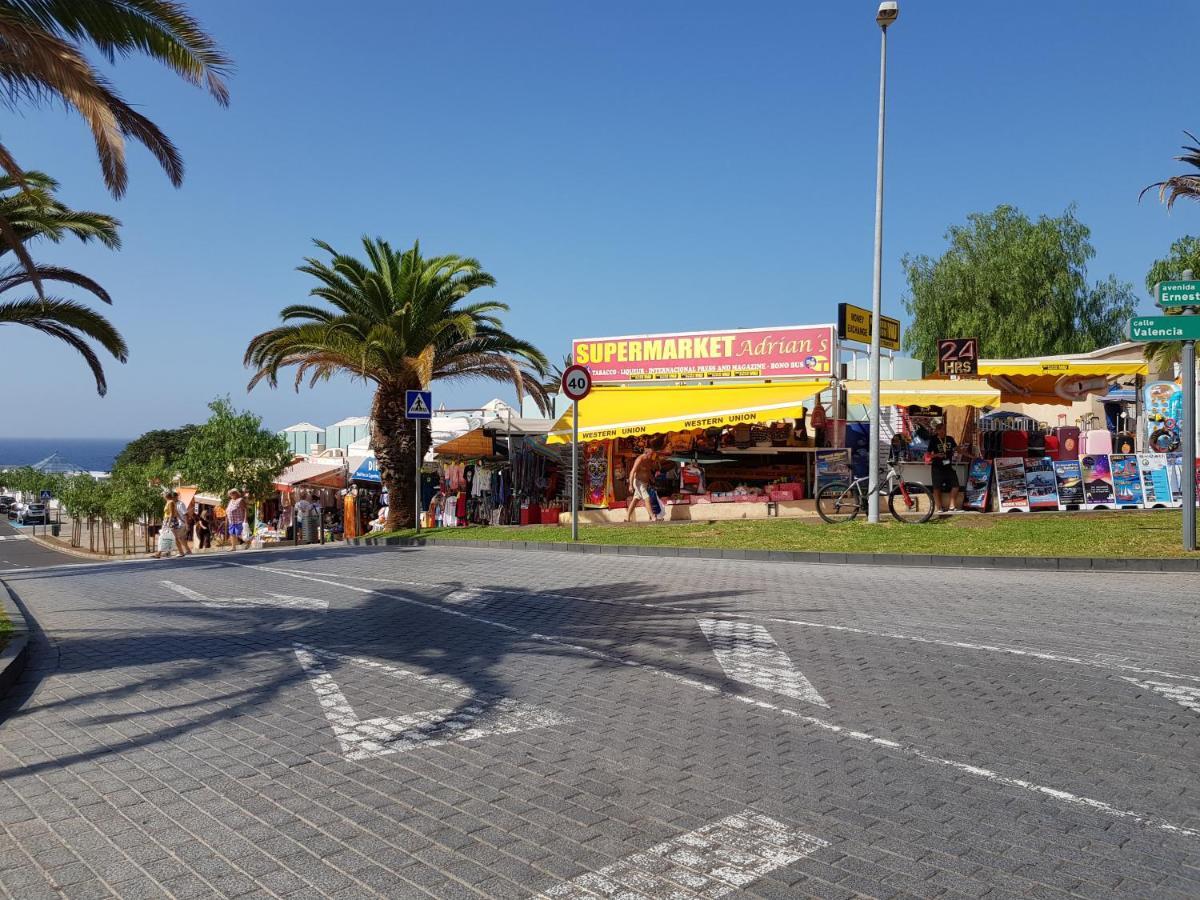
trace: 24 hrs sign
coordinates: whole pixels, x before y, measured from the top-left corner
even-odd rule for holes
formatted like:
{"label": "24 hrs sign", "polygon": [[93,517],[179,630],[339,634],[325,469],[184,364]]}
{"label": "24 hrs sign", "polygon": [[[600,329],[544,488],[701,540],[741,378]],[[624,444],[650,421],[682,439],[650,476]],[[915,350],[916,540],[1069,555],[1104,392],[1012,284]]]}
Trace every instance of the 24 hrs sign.
{"label": "24 hrs sign", "polygon": [[972,376],[977,374],[978,368],[978,340],[974,338],[939,339],[938,346],[938,373],[945,376]]}

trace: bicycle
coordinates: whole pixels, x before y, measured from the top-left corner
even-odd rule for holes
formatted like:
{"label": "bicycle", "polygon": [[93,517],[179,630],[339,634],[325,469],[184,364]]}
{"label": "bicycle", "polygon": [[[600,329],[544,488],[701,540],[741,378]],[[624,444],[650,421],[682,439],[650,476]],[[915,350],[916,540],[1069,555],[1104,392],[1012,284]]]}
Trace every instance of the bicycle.
{"label": "bicycle", "polygon": [[[918,482],[907,482],[902,479],[898,466],[893,462],[889,462],[885,470],[881,470],[881,475],[886,475],[888,510],[897,521],[908,524],[919,524],[927,522],[935,512],[933,495],[927,486]],[[823,486],[817,494],[816,507],[821,519],[830,524],[839,524],[850,521],[857,517],[864,508],[866,499],[871,495],[868,477],[861,477],[850,482],[838,481]],[[882,493],[885,481],[881,478],[875,491]]]}

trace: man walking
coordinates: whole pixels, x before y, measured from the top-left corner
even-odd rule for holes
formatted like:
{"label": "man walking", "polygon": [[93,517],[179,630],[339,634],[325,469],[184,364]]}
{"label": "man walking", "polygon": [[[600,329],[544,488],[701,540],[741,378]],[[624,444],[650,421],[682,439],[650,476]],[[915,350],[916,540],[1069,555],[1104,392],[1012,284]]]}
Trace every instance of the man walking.
{"label": "man walking", "polygon": [[246,516],[244,501],[241,492],[237,489],[232,489],[227,493],[230,499],[226,509],[226,514],[228,525],[228,531],[231,541],[231,551],[236,551],[244,539]]}
{"label": "man walking", "polygon": [[644,502],[651,521],[664,521],[665,517],[660,506],[657,513],[654,508],[655,495],[652,486],[655,475],[664,462],[655,448],[648,443],[646,449],[635,460],[629,471],[628,484],[630,497],[627,510],[627,522],[633,521],[638,503]]}

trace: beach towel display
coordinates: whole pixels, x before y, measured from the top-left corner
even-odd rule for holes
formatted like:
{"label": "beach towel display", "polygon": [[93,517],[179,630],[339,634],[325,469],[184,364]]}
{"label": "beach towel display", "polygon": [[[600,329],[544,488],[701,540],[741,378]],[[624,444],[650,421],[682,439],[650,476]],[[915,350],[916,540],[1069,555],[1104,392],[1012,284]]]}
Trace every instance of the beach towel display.
{"label": "beach towel display", "polygon": [[589,508],[608,508],[613,501],[611,470],[611,461],[613,445],[613,440],[604,440],[584,444],[584,507]]}
{"label": "beach towel display", "polygon": [[1104,454],[1089,454],[1081,457],[1080,461],[1083,479],[1084,509],[1109,509],[1115,505],[1115,488],[1113,482],[1110,456]]}
{"label": "beach towel display", "polygon": [[1167,455],[1159,453],[1138,453],[1138,460],[1142,484],[1143,504],[1146,508],[1165,507],[1177,507],[1181,505],[1173,496],[1168,471]]}
{"label": "beach towel display", "polygon": [[1082,479],[1081,467],[1078,458],[1053,461],[1053,466],[1060,509],[1082,508],[1085,501]]}
{"label": "beach towel display", "polygon": [[1024,459],[1020,457],[1000,457],[995,460],[996,483],[999,509],[1003,512],[1016,511],[1029,511],[1029,499],[1025,473]]}
{"label": "beach towel display", "polygon": [[1116,504],[1122,507],[1140,507],[1143,503],[1143,494],[1140,469],[1136,455],[1128,454],[1115,454],[1110,457]]}
{"label": "beach towel display", "polygon": [[1028,493],[1028,504],[1031,510],[1058,510],[1059,502],[1056,479],[1053,462],[1049,457],[1039,457],[1025,459],[1025,476]]}

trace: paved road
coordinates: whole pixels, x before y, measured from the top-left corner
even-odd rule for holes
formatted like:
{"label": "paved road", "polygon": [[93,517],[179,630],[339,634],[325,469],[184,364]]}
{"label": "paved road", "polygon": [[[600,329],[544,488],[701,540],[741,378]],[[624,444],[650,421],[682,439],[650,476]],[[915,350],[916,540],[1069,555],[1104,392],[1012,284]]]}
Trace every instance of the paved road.
{"label": "paved road", "polygon": [[1200,665],[1195,659],[1199,606],[1194,577],[911,570],[439,549],[331,549],[24,572],[4,578],[38,617],[49,639],[20,709],[8,709],[0,733],[0,889],[13,897],[674,897],[1200,897]]}
{"label": "paved road", "polygon": [[48,549],[29,539],[30,527],[16,528],[0,517],[0,575],[17,570],[29,568],[38,568],[79,562],[78,558]]}

